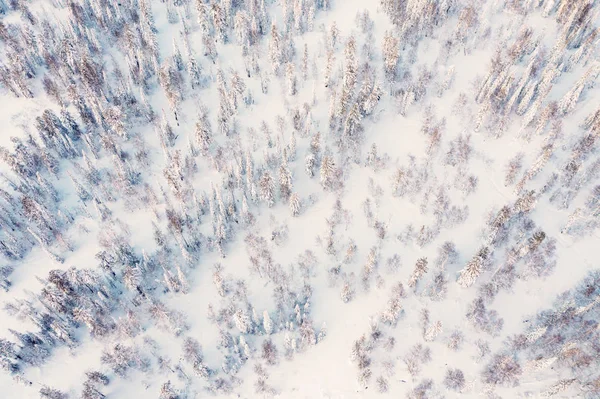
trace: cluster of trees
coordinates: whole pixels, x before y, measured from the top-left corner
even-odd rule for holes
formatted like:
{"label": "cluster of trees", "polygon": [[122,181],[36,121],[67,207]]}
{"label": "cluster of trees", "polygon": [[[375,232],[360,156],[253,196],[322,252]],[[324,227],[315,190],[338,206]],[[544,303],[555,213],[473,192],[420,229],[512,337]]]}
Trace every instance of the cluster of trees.
{"label": "cluster of trees", "polygon": [[515,386],[522,375],[535,378],[536,374],[553,375],[556,382],[547,385],[540,393],[544,397],[556,395],[580,395],[591,398],[599,395],[598,374],[598,353],[597,349],[598,331],[598,317],[597,313],[600,290],[600,273],[594,269],[574,289],[560,295],[551,309],[541,311],[532,319],[524,333],[511,336],[502,349],[493,357],[484,370],[483,377],[488,384]]}

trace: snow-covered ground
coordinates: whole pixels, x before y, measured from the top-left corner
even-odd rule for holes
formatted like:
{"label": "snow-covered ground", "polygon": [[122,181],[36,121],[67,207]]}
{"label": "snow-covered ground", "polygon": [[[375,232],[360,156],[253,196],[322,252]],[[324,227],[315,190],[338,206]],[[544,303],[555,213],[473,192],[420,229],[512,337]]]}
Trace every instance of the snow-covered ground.
{"label": "snow-covered ground", "polygon": [[600,278],[595,277],[600,205],[598,138],[600,133],[598,6],[594,1],[552,0],[471,1],[249,0],[14,1],[0,2],[0,207],[0,303],[0,391],[5,398],[202,398],[206,397],[355,398],[386,396],[417,398],[491,397],[600,397],[599,301]]}

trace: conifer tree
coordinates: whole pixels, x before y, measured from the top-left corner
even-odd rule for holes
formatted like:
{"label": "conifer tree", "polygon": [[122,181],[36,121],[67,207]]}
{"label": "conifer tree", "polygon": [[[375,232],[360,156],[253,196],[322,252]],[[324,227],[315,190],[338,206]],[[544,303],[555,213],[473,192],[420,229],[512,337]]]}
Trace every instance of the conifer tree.
{"label": "conifer tree", "polygon": [[265,310],[263,313],[263,327],[267,335],[271,335],[274,331],[274,326],[268,312]]}
{"label": "conifer tree", "polygon": [[320,180],[321,184],[324,188],[331,189],[333,185],[334,181],[335,169],[335,165],[331,156],[329,155],[325,155],[321,163],[320,172]]}
{"label": "conifer tree", "polygon": [[260,184],[259,182],[260,190],[260,195],[261,199],[267,203],[268,207],[272,207],[275,202],[275,185],[273,179],[271,175],[268,171],[264,171],[260,179]]}
{"label": "conifer tree", "polygon": [[483,270],[484,264],[489,255],[489,249],[486,247],[482,247],[479,251],[467,264],[460,272],[458,280],[459,285],[466,288],[472,286],[477,279]]}
{"label": "conifer tree", "polygon": [[420,278],[427,272],[428,268],[427,269],[428,262],[426,258],[419,258],[416,263],[415,266],[414,270],[409,280],[408,285],[408,286],[412,288],[416,286]]}
{"label": "conifer tree", "polygon": [[289,204],[290,210],[293,216],[298,216],[300,212],[301,208],[301,205],[299,197],[297,193],[292,193],[289,199]]}
{"label": "conifer tree", "polygon": [[288,167],[287,162],[283,162],[280,167],[279,172],[280,193],[282,200],[287,201],[290,197],[292,190],[292,178],[291,173]]}

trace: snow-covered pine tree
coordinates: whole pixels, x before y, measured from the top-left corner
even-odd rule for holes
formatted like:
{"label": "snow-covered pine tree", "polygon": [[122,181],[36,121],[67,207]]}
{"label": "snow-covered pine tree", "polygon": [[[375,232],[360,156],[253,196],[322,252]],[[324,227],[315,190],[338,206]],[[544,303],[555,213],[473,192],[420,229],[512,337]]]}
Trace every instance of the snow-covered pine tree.
{"label": "snow-covered pine tree", "polygon": [[260,179],[259,185],[260,193],[260,198],[267,203],[268,207],[272,207],[275,202],[275,186],[274,181],[271,175],[268,171],[264,171]]}
{"label": "snow-covered pine tree", "polygon": [[301,210],[301,204],[298,193],[292,193],[289,198],[289,205],[292,216],[298,216]]}
{"label": "snow-covered pine tree", "polygon": [[482,247],[478,252],[467,264],[460,272],[458,280],[459,285],[465,288],[472,286],[479,276],[483,270],[484,264],[489,255],[489,247]]}
{"label": "snow-covered pine tree", "polygon": [[427,258],[419,258],[416,263],[415,267],[407,285],[412,288],[415,288],[420,278],[426,273],[427,273],[428,267],[427,268],[428,264]]}
{"label": "snow-covered pine tree", "polygon": [[320,180],[321,184],[324,188],[329,189],[333,188],[334,181],[335,177],[335,164],[331,156],[327,154],[323,158],[321,163],[320,172]]}
{"label": "snow-covered pine tree", "polygon": [[274,331],[274,325],[270,317],[268,312],[265,310],[263,313],[263,328],[265,332],[267,335],[271,335]]}
{"label": "snow-covered pine tree", "polygon": [[270,59],[273,72],[275,75],[279,75],[281,67],[283,60],[283,44],[276,25],[277,24],[273,23],[271,29],[271,39],[269,43],[269,59]]}
{"label": "snow-covered pine tree", "polygon": [[386,31],[384,36],[383,49],[384,70],[386,78],[389,82],[395,81],[396,75],[396,71],[399,58],[399,40],[393,36],[391,32]]}
{"label": "snow-covered pine tree", "polygon": [[279,177],[280,195],[283,200],[288,201],[292,192],[292,178],[291,173],[287,164],[288,163],[284,161],[281,165],[279,169]]}
{"label": "snow-covered pine tree", "polygon": [[297,95],[297,84],[298,86],[294,65],[294,63],[290,62],[289,61],[286,65],[286,75],[287,87],[288,95],[293,96]]}

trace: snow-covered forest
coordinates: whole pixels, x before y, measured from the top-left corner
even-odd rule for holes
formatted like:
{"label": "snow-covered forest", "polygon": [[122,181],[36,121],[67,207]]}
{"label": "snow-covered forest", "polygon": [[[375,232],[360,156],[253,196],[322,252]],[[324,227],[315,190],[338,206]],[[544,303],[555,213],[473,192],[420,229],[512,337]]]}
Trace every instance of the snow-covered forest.
{"label": "snow-covered forest", "polygon": [[0,0],[0,397],[10,399],[381,398],[600,398],[600,89],[600,5],[598,0]]}

